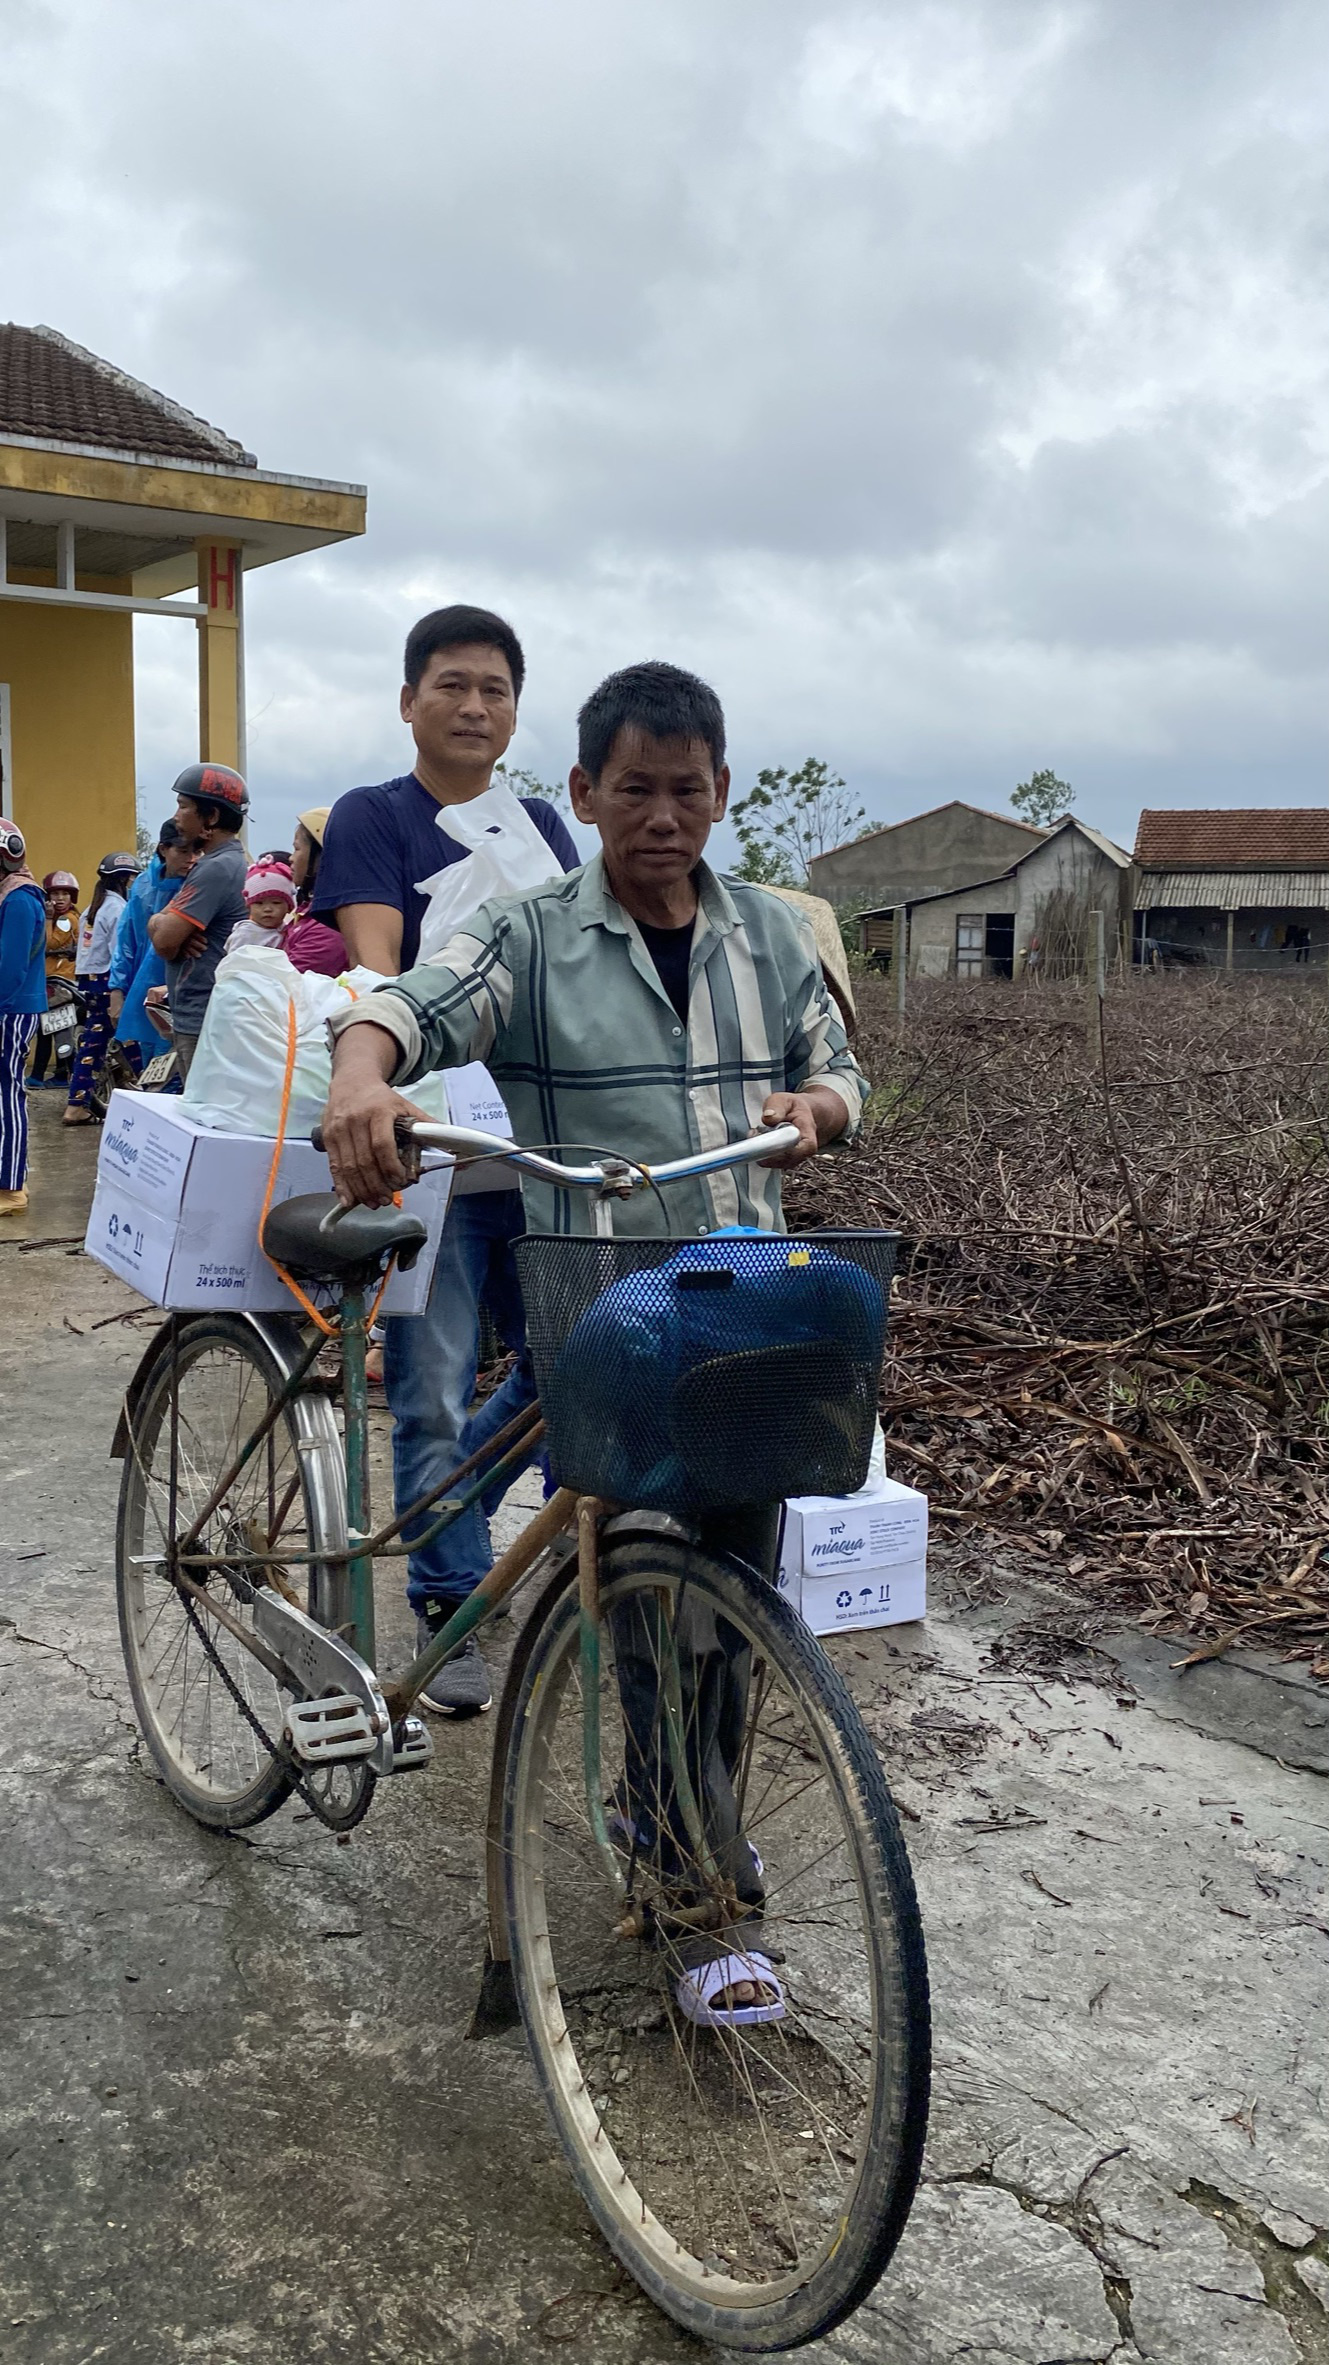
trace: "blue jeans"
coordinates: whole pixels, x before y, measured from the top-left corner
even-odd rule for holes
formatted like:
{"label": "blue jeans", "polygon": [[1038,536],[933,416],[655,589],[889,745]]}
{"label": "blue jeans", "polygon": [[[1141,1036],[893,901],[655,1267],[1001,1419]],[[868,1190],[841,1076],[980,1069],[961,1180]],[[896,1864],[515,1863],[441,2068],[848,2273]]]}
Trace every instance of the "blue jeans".
{"label": "blue jeans", "polygon": [[[385,1321],[384,1379],[393,1419],[394,1493],[398,1512],[441,1482],[535,1397],[534,1382],[524,1355],[504,1382],[470,1419],[475,1384],[481,1295],[506,1346],[520,1353],[525,1343],[524,1313],[510,1245],[525,1229],[521,1193],[507,1190],[465,1196],[453,1201],[445,1221],[426,1311],[419,1317],[393,1317]],[[408,1556],[408,1599],[415,1612],[453,1611],[493,1565],[488,1522],[511,1481],[508,1477],[431,1542]],[[409,1523],[403,1533],[408,1544],[426,1529],[436,1510]]]}

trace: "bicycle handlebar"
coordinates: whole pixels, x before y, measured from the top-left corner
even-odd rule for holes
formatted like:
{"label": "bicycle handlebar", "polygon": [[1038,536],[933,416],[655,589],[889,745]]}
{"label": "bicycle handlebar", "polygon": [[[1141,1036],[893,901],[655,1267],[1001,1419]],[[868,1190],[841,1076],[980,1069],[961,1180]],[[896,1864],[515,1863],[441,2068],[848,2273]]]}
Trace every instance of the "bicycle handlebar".
{"label": "bicycle handlebar", "polygon": [[653,1166],[607,1155],[604,1162],[582,1167],[565,1165],[539,1152],[526,1150],[506,1139],[475,1130],[427,1121],[417,1121],[401,1128],[420,1146],[445,1149],[455,1156],[501,1158],[529,1174],[562,1187],[599,1189],[608,1181],[619,1188],[638,1190],[749,1163],[796,1146],[800,1137],[797,1127],[783,1124],[741,1141]]}
{"label": "bicycle handlebar", "polygon": [[[738,1142],[652,1166],[606,1155],[604,1162],[581,1167],[566,1166],[540,1152],[523,1149],[507,1138],[440,1122],[402,1120],[395,1128],[401,1149],[437,1148],[461,1158],[501,1159],[527,1173],[563,1188],[602,1189],[607,1182],[617,1191],[628,1193],[769,1158],[796,1146],[800,1137],[797,1127],[784,1123]],[[315,1149],[325,1148],[321,1126],[314,1127],[311,1137]]]}

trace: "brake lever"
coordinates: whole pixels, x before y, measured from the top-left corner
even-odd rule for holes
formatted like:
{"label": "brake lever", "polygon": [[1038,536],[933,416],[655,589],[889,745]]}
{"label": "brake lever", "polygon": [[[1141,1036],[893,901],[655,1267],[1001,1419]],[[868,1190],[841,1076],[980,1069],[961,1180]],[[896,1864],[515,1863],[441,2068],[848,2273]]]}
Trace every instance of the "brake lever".
{"label": "brake lever", "polygon": [[[394,1120],[394,1142],[404,1170],[404,1188],[420,1180],[422,1169],[422,1146],[415,1140],[410,1120]],[[329,1234],[350,1210],[339,1203],[321,1220],[318,1228],[321,1235]],[[326,1146],[322,1126],[316,1123],[311,1129],[309,1140],[316,1151],[325,1152]]]}

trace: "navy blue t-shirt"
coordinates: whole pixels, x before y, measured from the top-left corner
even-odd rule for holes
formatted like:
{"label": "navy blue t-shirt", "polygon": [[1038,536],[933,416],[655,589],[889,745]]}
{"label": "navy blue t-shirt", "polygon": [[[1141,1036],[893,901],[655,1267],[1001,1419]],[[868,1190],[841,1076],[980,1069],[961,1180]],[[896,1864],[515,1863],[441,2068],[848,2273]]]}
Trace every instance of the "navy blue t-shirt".
{"label": "navy blue t-shirt", "polygon": [[[403,915],[402,973],[415,965],[428,897],[418,892],[416,882],[432,876],[450,862],[465,859],[471,850],[449,838],[438,824],[442,808],[412,774],[375,786],[362,786],[344,793],[331,808],[318,867],[313,907],[315,915],[333,924],[336,910],[350,904],[377,903],[397,908]],[[536,797],[519,800],[566,872],[579,867],[582,859],[556,809]]]}

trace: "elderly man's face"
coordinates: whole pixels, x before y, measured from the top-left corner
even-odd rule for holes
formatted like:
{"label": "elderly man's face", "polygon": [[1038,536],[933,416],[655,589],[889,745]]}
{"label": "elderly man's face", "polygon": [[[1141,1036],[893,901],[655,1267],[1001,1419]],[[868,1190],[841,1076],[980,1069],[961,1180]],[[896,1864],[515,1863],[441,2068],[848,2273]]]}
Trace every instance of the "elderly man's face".
{"label": "elderly man's face", "polygon": [[703,739],[657,739],[634,726],[619,731],[597,782],[577,765],[569,778],[575,816],[600,831],[610,883],[652,893],[671,885],[695,870],[713,825],[724,816],[730,777],[727,765],[716,770],[709,749]]}

